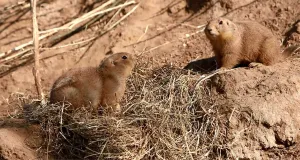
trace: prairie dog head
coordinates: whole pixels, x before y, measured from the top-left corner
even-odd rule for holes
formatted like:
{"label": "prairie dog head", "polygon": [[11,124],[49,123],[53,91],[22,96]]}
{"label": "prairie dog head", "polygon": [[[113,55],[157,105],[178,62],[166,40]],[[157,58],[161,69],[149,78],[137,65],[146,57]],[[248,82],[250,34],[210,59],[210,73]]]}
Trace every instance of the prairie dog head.
{"label": "prairie dog head", "polygon": [[207,37],[211,40],[226,40],[232,38],[233,34],[233,33],[236,29],[236,25],[231,21],[229,19],[223,18],[220,18],[213,20],[208,23],[205,29],[205,33]]}
{"label": "prairie dog head", "polygon": [[110,56],[109,56],[103,60],[99,67],[103,74],[108,75],[116,75],[122,77],[128,77],[131,73],[132,69],[134,68],[135,62],[135,58],[131,54],[124,52],[119,52],[121,53],[116,53]]}

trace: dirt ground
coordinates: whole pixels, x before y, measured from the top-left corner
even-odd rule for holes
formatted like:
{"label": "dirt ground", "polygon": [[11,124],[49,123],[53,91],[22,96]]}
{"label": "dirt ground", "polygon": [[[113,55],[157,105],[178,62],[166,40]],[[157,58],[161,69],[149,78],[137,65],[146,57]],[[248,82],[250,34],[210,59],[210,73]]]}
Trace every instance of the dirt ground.
{"label": "dirt ground", "polygon": [[[140,60],[147,60],[155,66],[161,66],[167,64],[171,64],[176,67],[181,68],[185,67],[188,63],[194,60],[211,57],[213,56],[211,47],[203,32],[197,26],[205,25],[211,19],[221,16],[225,16],[234,20],[255,20],[270,28],[273,32],[283,44],[283,48],[288,45],[299,44],[300,40],[300,0],[247,0],[243,1],[231,0],[139,0],[140,6],[129,17],[113,30],[101,37],[79,48],[75,46],[54,49],[48,48],[42,48],[41,74],[44,91],[48,94],[51,86],[56,78],[69,69],[78,67],[89,66],[97,66],[106,53],[124,51],[137,55]],[[19,12],[10,13],[2,8],[18,3],[18,0],[0,0],[0,53],[4,52],[31,40],[32,29],[31,24],[31,12],[27,8]],[[60,1],[56,0],[42,1],[38,8],[38,18],[39,30],[42,31],[60,26],[83,14],[94,7],[92,0],[77,0],[79,1],[68,0]],[[27,95],[35,95],[36,93],[32,71],[33,64],[31,63],[5,75],[0,77],[0,117],[6,116],[12,111],[17,110],[10,103],[10,96],[16,93]],[[74,35],[55,46],[59,46],[83,39],[88,39],[98,28],[97,23],[83,31]],[[26,136],[27,132],[23,132],[24,128],[18,128],[17,133],[15,128],[7,128],[0,130],[0,139],[12,133]],[[124,12],[129,12],[126,8]]]}

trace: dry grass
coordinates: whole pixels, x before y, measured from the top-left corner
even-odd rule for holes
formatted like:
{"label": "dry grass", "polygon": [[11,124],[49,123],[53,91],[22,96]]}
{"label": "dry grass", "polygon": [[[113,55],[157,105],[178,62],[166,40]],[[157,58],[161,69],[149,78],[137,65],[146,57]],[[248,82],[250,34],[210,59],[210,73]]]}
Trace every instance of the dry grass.
{"label": "dry grass", "polygon": [[99,116],[92,114],[92,112],[84,108],[74,111],[68,110],[68,104],[63,106],[49,105],[35,107],[29,111],[25,108],[26,118],[39,122],[43,129],[45,136],[45,145],[49,154],[54,154],[60,158],[97,159],[199,159],[220,158],[226,155],[225,134],[226,124],[221,118],[216,107],[213,103],[210,98],[203,96],[207,95],[208,91],[205,87],[198,85],[199,75],[194,74],[186,71],[166,66],[156,69],[151,68],[149,64],[138,64],[135,69],[133,74],[128,81],[128,87],[127,92],[122,103],[123,109],[122,114],[118,115],[103,115]]}
{"label": "dry grass", "polygon": [[[99,38],[113,29],[132,14],[139,6],[136,1],[132,0],[131,1],[119,0],[105,0],[101,1],[97,1],[97,3],[93,9],[87,13],[83,14],[64,24],[59,27],[54,28],[38,32],[40,33],[34,33],[37,37],[36,41],[39,41],[39,44],[33,45],[33,39],[27,42],[14,47],[7,51],[0,53],[0,77],[6,75],[12,71],[20,67],[31,63],[34,55],[32,51],[35,47],[41,48],[40,52],[50,49],[65,48],[65,47],[80,48],[85,46],[89,44],[93,44],[94,41]],[[54,46],[59,43],[78,33],[89,28],[94,28],[96,31],[90,35],[87,36],[76,42],[71,42],[71,43],[58,46]],[[117,14],[120,10],[125,9],[123,8],[129,9],[125,15],[121,15]],[[18,5],[20,10],[27,10],[27,7],[21,7],[22,2]],[[0,14],[3,10],[15,8],[12,6],[10,7],[4,7],[4,9],[0,9]],[[11,12],[7,12],[8,16],[13,16],[13,14],[8,14]],[[27,5],[28,2],[24,2]],[[44,1],[38,2],[43,3]],[[87,46],[87,51],[89,48]]]}

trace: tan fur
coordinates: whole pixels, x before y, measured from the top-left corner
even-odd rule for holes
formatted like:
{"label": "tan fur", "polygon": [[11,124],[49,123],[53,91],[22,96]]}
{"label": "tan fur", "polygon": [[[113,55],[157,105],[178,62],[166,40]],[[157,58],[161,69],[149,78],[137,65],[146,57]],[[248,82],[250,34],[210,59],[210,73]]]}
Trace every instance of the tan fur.
{"label": "tan fur", "polygon": [[103,60],[99,67],[94,67],[75,69],[69,71],[64,74],[56,80],[52,88],[50,95],[50,103],[64,102],[68,102],[72,104],[72,108],[74,108],[90,106],[97,110],[101,108],[98,107],[105,107],[107,106],[112,107],[113,111],[117,111],[120,110],[119,103],[124,94],[126,86],[126,80],[130,75],[132,70],[134,66],[134,60],[133,56],[127,53],[117,53],[110,56]]}
{"label": "tan fur", "polygon": [[210,41],[213,47],[214,52],[216,56],[218,68],[232,68],[240,64],[248,64],[252,62],[257,62],[261,63],[265,65],[271,65],[285,59],[288,55],[288,53],[280,53],[280,47],[279,42],[269,29],[260,24],[256,22],[251,21],[247,21],[233,22],[225,18],[219,18],[209,22],[205,29],[205,33],[207,37]]}

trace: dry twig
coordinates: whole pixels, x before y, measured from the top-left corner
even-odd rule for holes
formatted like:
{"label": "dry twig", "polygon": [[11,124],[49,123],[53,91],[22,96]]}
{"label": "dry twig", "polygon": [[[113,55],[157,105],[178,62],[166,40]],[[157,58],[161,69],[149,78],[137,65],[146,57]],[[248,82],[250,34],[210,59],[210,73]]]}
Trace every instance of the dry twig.
{"label": "dry twig", "polygon": [[[110,17],[111,16],[105,16],[110,12],[119,9],[119,10],[123,8],[136,3],[134,0],[124,2],[124,3],[120,4],[121,1],[109,0],[93,10],[78,18],[60,27],[51,29],[44,31],[39,32],[38,40],[42,43],[39,45],[48,49],[64,40],[81,31],[85,29],[92,24],[102,19]],[[25,65],[30,64],[33,58],[33,41],[28,41],[30,42],[25,43],[5,52],[0,53],[0,63],[1,67],[4,67],[0,76],[3,76],[10,72],[15,70],[21,66]],[[98,32],[88,38],[90,40],[85,40],[81,42],[77,42],[74,44],[68,44],[56,47],[54,49],[61,48],[71,46],[79,45],[83,45],[100,37],[106,33],[111,30],[135,11],[138,6],[135,6],[132,10],[118,20],[113,24],[110,23],[116,18],[117,11],[114,15],[109,21],[109,23]],[[68,30],[64,33],[58,33],[63,30]],[[45,39],[49,39],[46,42]]]}
{"label": "dry twig", "polygon": [[36,85],[37,91],[39,98],[40,99],[41,99],[43,103],[44,99],[44,96],[42,90],[41,79],[39,71],[39,62],[40,58],[39,51],[39,40],[38,25],[36,15],[36,0],[31,0],[32,17],[33,31],[33,40],[34,50],[33,50],[35,57],[35,64],[33,70],[33,74],[35,79],[35,83]]}
{"label": "dry twig", "polygon": [[[61,30],[70,30],[74,28],[74,26],[75,26],[81,23],[86,20],[104,13],[121,8],[127,6],[137,3],[135,1],[131,1],[121,5],[114,7],[101,11],[101,9],[105,8],[105,7],[114,2],[116,1],[114,0],[110,0],[97,8],[82,16],[60,27],[47,30],[48,31],[42,31],[39,33],[43,34],[39,36],[39,41],[40,41],[50,36],[51,36]],[[28,46],[32,45],[33,41],[29,41],[29,42],[23,44],[13,48],[13,49],[10,50],[2,53],[0,53],[0,59],[7,58],[6,56],[10,55],[10,54],[20,50]],[[112,27],[114,27],[113,25]]]}
{"label": "dry twig", "polygon": [[[142,55],[142,54],[150,52],[157,49],[161,47],[172,43],[177,42],[181,40],[185,40],[191,37],[192,36],[193,36],[204,31],[204,26],[206,25],[201,25],[195,28],[199,29],[201,29],[195,32],[190,34],[186,34],[185,37],[181,37],[177,39],[170,41],[166,41],[166,42],[162,44],[151,48],[145,51],[143,51],[139,53],[138,54],[138,55]],[[141,42],[139,37],[139,41],[138,39],[137,43]],[[148,25],[147,27],[145,33],[148,29]],[[144,34],[141,36],[144,36],[145,32]]]}

